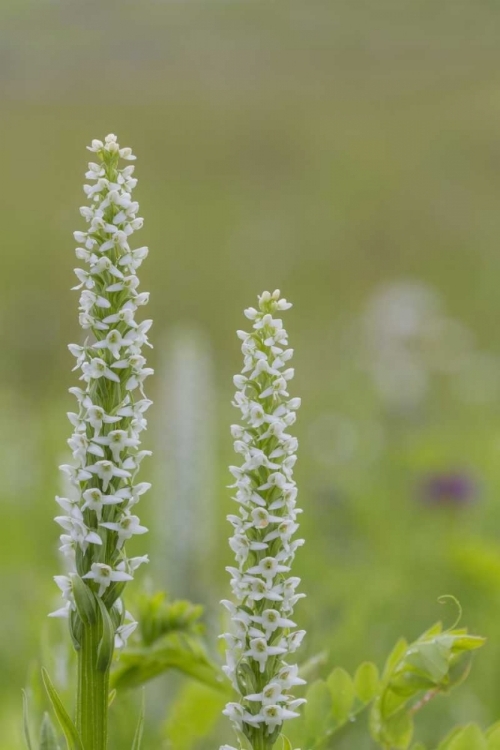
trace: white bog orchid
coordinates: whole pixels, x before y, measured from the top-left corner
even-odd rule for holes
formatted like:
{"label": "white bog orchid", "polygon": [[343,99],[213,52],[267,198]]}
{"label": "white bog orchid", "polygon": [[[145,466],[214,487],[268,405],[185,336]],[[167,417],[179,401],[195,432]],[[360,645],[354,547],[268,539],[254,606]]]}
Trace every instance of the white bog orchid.
{"label": "white bog orchid", "polygon": [[55,518],[62,528],[61,547],[69,566],[69,575],[54,577],[67,604],[56,616],[75,614],[74,577],[78,576],[95,595],[102,598],[116,625],[116,644],[122,647],[136,626],[122,605],[120,596],[123,584],[133,578],[133,572],[143,563],[148,561],[147,556],[128,559],[124,550],[125,542],[134,535],[148,531],[130,511],[150,487],[149,483],[135,481],[140,462],[149,452],[139,450],[142,432],[147,426],[145,413],[151,403],[143,394],[144,381],[152,372],[141,353],[144,346],[150,346],[147,335],[152,321],[136,321],[137,310],[148,302],[149,294],[138,291],[139,281],[136,272],[149,253],[146,247],[132,248],[130,242],[135,231],[141,228],[143,220],[137,217],[138,203],[130,197],[137,183],[132,164],[121,165],[120,160],[133,161],[135,157],[129,148],[121,148],[112,133],[102,141],[94,140],[89,148],[96,160],[89,163],[84,191],[90,203],[79,210],[87,225],[87,231],[75,231],[76,255],[87,267],[74,269],[78,282],[74,288],[80,290],[80,323],[84,331],[81,343],[68,345],[81,375],[82,386],[69,389],[77,401],[77,411],[67,414],[74,431],[68,442],[75,464],[61,467],[74,489],[74,497],[56,498],[65,515]]}
{"label": "white bog orchid", "polygon": [[[292,615],[295,604],[303,595],[295,591],[301,579],[290,575],[295,552],[304,542],[293,537],[298,528],[297,488],[293,476],[298,440],[287,432],[295,421],[301,399],[289,397],[288,386],[295,373],[289,364],[294,352],[288,346],[288,336],[278,315],[292,306],[276,292],[266,292],[259,297],[259,307],[245,310],[246,317],[254,323],[251,333],[238,331],[244,360],[243,371],[234,378],[236,392],[233,403],[241,412],[241,423],[231,428],[235,451],[241,458],[241,465],[229,467],[234,479],[234,499],[238,505],[238,514],[227,516],[234,530],[229,544],[236,557],[236,567],[228,566],[235,602],[222,601],[232,620],[232,632],[222,635],[227,647],[224,671],[237,692],[237,702],[230,702],[224,711],[239,736],[243,735],[253,747],[271,750],[280,736],[283,722],[299,715],[296,710],[304,701],[293,697],[289,690],[306,683],[298,676],[298,666],[288,663],[288,656],[298,648],[305,631],[297,631]],[[220,750],[235,750],[226,744]]]}

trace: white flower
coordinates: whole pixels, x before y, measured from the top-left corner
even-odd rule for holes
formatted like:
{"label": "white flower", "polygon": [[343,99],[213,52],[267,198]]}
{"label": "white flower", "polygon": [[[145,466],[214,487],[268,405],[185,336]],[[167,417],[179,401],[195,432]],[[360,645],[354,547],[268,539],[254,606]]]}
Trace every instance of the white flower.
{"label": "white flower", "polygon": [[103,408],[93,404],[89,397],[85,397],[82,402],[82,404],[85,409],[83,417],[84,421],[90,424],[90,425],[94,430],[94,440],[99,436],[103,426],[103,424],[113,424],[121,421],[121,416],[113,416],[106,414]]}
{"label": "white flower", "polygon": [[118,536],[118,541],[117,546],[119,550],[122,547],[125,541],[131,538],[135,534],[144,534],[149,530],[145,527],[140,525],[139,517],[127,513],[117,522],[105,522],[100,524],[100,526],[116,532]]}
{"label": "white flower", "polygon": [[268,728],[268,734],[271,734],[276,727],[281,725],[285,719],[291,719],[299,716],[298,712],[291,711],[279,705],[266,705],[262,707],[261,715]]}
{"label": "white flower", "polygon": [[108,433],[107,436],[95,438],[95,441],[101,445],[108,446],[112,454],[114,463],[120,463],[121,461],[120,454],[127,448],[137,448],[140,443],[139,439],[135,437],[131,437],[125,430],[113,430]]}
{"label": "white flower", "polygon": [[120,492],[126,493],[122,496],[128,500],[127,506],[129,509],[134,505],[139,502],[140,497],[151,488],[151,484],[146,482],[142,482],[134,486],[128,487]]}
{"label": "white flower", "polygon": [[90,571],[83,575],[82,578],[94,580],[100,586],[99,591],[99,596],[101,596],[108,587],[114,582],[128,581],[132,580],[132,576],[126,572],[114,570],[108,565],[101,563],[93,563]]}
{"label": "white flower", "polygon": [[92,360],[84,362],[82,366],[82,379],[88,382],[94,379],[98,379],[104,376],[110,380],[119,383],[120,379],[116,373],[111,370],[103,359],[97,358],[93,358]]}
{"label": "white flower", "polygon": [[261,616],[253,616],[253,621],[259,624],[263,627],[267,639],[269,639],[272,633],[276,631],[279,628],[291,628],[296,627],[296,623],[295,623],[289,619],[282,617],[279,611],[275,609],[268,609],[263,611]]}
{"label": "white flower", "polygon": [[259,724],[259,720],[247,711],[240,705],[236,703],[228,703],[223,713],[224,714],[229,717],[233,724],[239,729],[241,730],[243,722],[256,726]]}
{"label": "white flower", "polygon": [[268,582],[274,578],[278,573],[287,572],[291,569],[288,566],[280,565],[276,558],[266,557],[259,561],[258,565],[252,567],[248,569],[248,574],[260,575]]}
{"label": "white flower", "polygon": [[269,646],[265,638],[254,638],[250,640],[250,648],[243,655],[250,656],[259,664],[261,673],[264,672],[266,663],[269,657],[286,653],[286,648],[279,646]]}
{"label": "white flower", "polygon": [[68,601],[63,607],[56,610],[48,614],[48,617],[55,618],[68,619],[72,610],[72,605]]}
{"label": "white flower", "polygon": [[296,686],[301,685],[305,685],[306,681],[298,677],[298,666],[296,665],[288,666],[290,665],[285,665],[278,673],[277,678],[281,684],[284,690],[288,690]]}
{"label": "white flower", "polygon": [[82,507],[82,511],[88,508],[96,513],[99,520],[101,519],[103,506],[108,505],[119,504],[123,502],[123,498],[117,495],[105,495],[96,487],[83,491],[82,497],[85,502]]}
{"label": "white flower", "polygon": [[120,563],[120,568],[122,564],[130,571],[134,571],[139,568],[141,564],[149,563],[149,556],[147,555],[126,559],[123,563]]}
{"label": "white flower", "polygon": [[93,140],[92,141],[91,146],[90,146],[86,148],[90,151],[96,152],[100,151],[103,147],[103,142],[99,140],[95,139]]}
{"label": "white flower", "polygon": [[116,466],[113,462],[106,460],[102,460],[86,467],[87,471],[97,475],[102,482],[102,488],[105,493],[108,488],[109,484],[114,477],[125,478],[130,477],[130,473],[122,468]]}
{"label": "white flower", "polygon": [[[120,356],[121,348],[124,344],[121,332],[113,328],[107,335],[105,339],[97,342],[92,346],[95,348],[100,350],[107,349],[111,352],[115,359],[119,360]],[[108,317],[114,317],[113,315]],[[107,320],[109,323],[109,318]]]}
{"label": "white flower", "polygon": [[63,599],[69,602],[73,602],[73,595],[72,584],[71,580],[69,576],[54,576],[54,580],[61,591]]}
{"label": "white flower", "polygon": [[85,554],[90,544],[102,545],[102,540],[96,532],[88,528],[83,521],[77,518],[69,516],[58,516],[54,519],[69,535],[71,545],[78,545]]}
{"label": "white flower", "polygon": [[288,700],[288,696],[282,696],[283,690],[283,685],[277,682],[273,682],[264,687],[261,693],[246,695],[246,701],[257,701],[264,705],[276,704],[280,699],[285,701]]}
{"label": "white flower", "polygon": [[126,646],[128,639],[137,628],[138,624],[133,618],[131,614],[127,611],[125,614],[123,624],[118,627],[115,634],[115,649],[121,649]]}

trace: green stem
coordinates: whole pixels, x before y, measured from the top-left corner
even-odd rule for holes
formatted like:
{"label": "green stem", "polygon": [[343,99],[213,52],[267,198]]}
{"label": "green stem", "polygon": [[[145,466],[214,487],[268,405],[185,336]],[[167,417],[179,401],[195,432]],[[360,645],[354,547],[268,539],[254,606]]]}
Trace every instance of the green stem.
{"label": "green stem", "polygon": [[260,732],[253,740],[253,750],[270,750],[274,747],[274,743],[271,744],[267,738],[263,735],[264,729],[261,734]]}
{"label": "green stem", "polygon": [[107,724],[108,716],[109,670],[102,671],[97,668],[97,651],[101,636],[98,623],[91,625],[84,625],[81,646],[78,656],[77,727],[85,750],[106,750],[107,746],[108,730]]}

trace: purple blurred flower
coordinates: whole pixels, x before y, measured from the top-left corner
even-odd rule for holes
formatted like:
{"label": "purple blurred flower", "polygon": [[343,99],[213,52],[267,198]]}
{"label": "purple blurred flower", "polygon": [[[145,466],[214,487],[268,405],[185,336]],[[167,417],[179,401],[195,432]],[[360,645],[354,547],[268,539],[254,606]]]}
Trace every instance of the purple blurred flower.
{"label": "purple blurred flower", "polygon": [[476,499],[478,494],[478,486],[476,482],[470,475],[465,472],[455,471],[457,472],[439,473],[428,475],[421,483],[419,491],[419,498],[428,505],[435,505],[453,507],[468,505]]}

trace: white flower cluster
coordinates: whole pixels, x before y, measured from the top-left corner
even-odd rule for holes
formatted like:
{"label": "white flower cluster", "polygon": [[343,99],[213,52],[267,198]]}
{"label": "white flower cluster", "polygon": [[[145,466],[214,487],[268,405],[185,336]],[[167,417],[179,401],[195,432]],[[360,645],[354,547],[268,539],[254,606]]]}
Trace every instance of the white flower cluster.
{"label": "white flower cluster", "polygon": [[120,166],[120,160],[135,160],[130,148],[120,148],[115,135],[110,134],[103,141],[94,140],[88,150],[95,152],[97,161],[89,163],[84,190],[91,204],[79,210],[88,225],[87,231],[75,231],[76,257],[87,264],[87,269],[74,269],[79,283],[74,289],[80,290],[80,325],[89,334],[83,345],[71,344],[69,348],[81,373],[82,386],[69,389],[77,399],[78,410],[67,415],[75,431],[68,441],[75,464],[60,466],[73,489],[71,496],[55,498],[65,514],[55,518],[63,530],[60,549],[68,559],[70,574],[54,577],[67,604],[53,616],[67,616],[75,611],[73,591],[73,575],[78,574],[104,602],[117,623],[115,643],[121,647],[135,627],[120,598],[121,589],[147,557],[126,558],[124,543],[133,536],[147,531],[133,511],[141,495],[149,489],[150,483],[135,483],[140,464],[149,451],[139,450],[141,433],[147,426],[145,414],[151,403],[144,395],[143,382],[152,372],[141,352],[143,345],[149,345],[147,333],[153,321],[135,322],[136,310],[148,302],[149,294],[138,291],[139,280],[136,272],[148,253],[148,247],[132,249],[129,244],[132,234],[142,227],[143,219],[137,217],[138,203],[132,200],[131,193],[137,182],[133,165]]}
{"label": "white flower cluster", "polygon": [[292,306],[276,292],[264,292],[259,298],[259,309],[249,308],[244,313],[253,323],[252,333],[238,332],[244,357],[244,369],[234,380],[237,390],[233,404],[241,410],[242,424],[231,427],[235,451],[242,456],[242,466],[229,467],[235,479],[235,500],[239,506],[239,514],[227,516],[235,531],[229,543],[236,557],[237,567],[229,567],[232,590],[237,603],[223,601],[231,616],[234,632],[223,635],[227,645],[225,670],[239,696],[239,700],[228,704],[224,712],[230,719],[236,731],[254,742],[259,737],[258,747],[271,747],[279,734],[283,721],[299,715],[296,710],[305,700],[292,697],[290,690],[305,683],[298,676],[298,667],[288,663],[288,656],[296,651],[304,635],[291,618],[295,604],[304,594],[295,593],[300,579],[290,574],[295,552],[304,540],[292,538],[298,528],[297,488],[293,476],[298,440],[286,431],[295,423],[300,399],[290,397],[287,388],[295,372],[289,365],[293,353],[281,320],[274,315]]}

